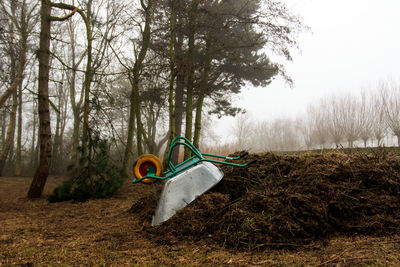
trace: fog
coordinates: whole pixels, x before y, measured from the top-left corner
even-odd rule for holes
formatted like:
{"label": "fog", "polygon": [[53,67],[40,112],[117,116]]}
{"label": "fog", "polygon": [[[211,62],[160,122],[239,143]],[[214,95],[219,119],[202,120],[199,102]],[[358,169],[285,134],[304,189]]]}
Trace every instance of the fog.
{"label": "fog", "polygon": [[[293,11],[301,16],[306,24],[310,27],[311,31],[302,33],[299,37],[299,50],[294,52],[294,61],[285,64],[289,75],[294,79],[293,87],[288,86],[282,78],[278,78],[265,88],[254,88],[248,85],[235,100],[235,104],[246,109],[251,118],[256,121],[272,121],[279,118],[295,118],[306,112],[307,106],[333,94],[356,93],[366,89],[371,90],[377,89],[380,82],[390,80],[399,80],[400,74],[400,36],[399,32],[400,18],[397,13],[400,8],[400,2],[392,0],[378,1],[367,1],[355,0],[351,1],[303,0],[287,0],[288,5]],[[214,120],[215,132],[225,140],[230,138],[235,119],[231,117]]]}

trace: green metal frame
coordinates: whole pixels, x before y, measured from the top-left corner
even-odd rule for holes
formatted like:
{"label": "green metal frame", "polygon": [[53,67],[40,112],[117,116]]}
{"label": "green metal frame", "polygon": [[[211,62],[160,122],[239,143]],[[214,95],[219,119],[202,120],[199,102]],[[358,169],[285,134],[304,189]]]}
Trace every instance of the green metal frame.
{"label": "green metal frame", "polygon": [[[201,153],[189,140],[184,137],[179,136],[179,137],[174,138],[169,149],[167,161],[169,169],[163,173],[161,177],[155,175],[155,170],[150,167],[148,171],[148,175],[139,179],[135,178],[132,183],[137,183],[142,181],[144,179],[149,178],[163,180],[169,179],[199,163],[204,161],[232,166],[237,167],[245,167],[255,162],[257,160],[254,160],[244,164],[239,164],[228,162],[212,159],[204,158],[209,157],[224,159],[233,160],[237,160],[247,155],[249,152],[245,152],[239,156],[235,157],[229,157],[211,154],[205,153]],[[192,157],[175,166],[172,164],[171,159],[174,148],[181,145],[187,147],[193,153]]]}

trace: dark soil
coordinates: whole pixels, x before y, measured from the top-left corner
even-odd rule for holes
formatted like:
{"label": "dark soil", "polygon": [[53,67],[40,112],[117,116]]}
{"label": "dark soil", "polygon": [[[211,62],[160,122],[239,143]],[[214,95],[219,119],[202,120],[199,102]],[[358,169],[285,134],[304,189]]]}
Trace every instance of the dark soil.
{"label": "dark soil", "polygon": [[[400,233],[400,157],[386,152],[370,154],[360,153],[350,155],[332,152],[327,154],[278,155],[271,153],[247,156],[246,160],[258,159],[256,163],[246,168],[236,168],[228,166],[221,166],[226,177],[209,192],[200,197],[169,220],[158,227],[147,226],[147,231],[159,244],[168,244],[177,240],[206,240],[224,247],[256,250],[268,248],[294,248],[314,242],[325,242],[334,236],[350,236],[359,235],[382,236]],[[150,218],[156,204],[157,197],[153,195],[140,201],[148,203],[148,210],[141,208],[140,212]]]}

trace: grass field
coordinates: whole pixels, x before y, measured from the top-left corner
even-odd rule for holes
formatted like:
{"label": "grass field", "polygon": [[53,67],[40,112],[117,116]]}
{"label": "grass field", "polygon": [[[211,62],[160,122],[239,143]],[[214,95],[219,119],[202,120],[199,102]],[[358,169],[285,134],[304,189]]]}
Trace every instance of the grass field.
{"label": "grass field", "polygon": [[[376,237],[358,236],[333,238],[328,241],[313,243],[295,250],[236,251],[220,247],[206,240],[194,241],[181,241],[166,245],[157,243],[142,230],[150,223],[129,212],[133,203],[143,194],[155,193],[159,185],[133,185],[128,182],[114,197],[108,199],[92,200],[83,203],[67,202],[51,204],[44,198],[32,201],[25,198],[31,179],[27,177],[2,177],[0,181],[0,266],[72,266],[85,265],[108,266],[172,266],[176,265],[189,266],[269,266],[273,265],[284,266],[352,266],[356,265],[371,266],[400,266],[400,236]],[[47,183],[44,195],[48,195],[56,185],[61,183],[63,177],[50,177]]]}

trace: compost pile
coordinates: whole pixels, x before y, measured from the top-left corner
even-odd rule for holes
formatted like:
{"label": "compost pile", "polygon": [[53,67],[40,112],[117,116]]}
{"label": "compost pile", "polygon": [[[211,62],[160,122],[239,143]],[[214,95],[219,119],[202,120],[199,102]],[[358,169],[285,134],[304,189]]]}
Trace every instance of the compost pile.
{"label": "compost pile", "polygon": [[[326,154],[307,153],[299,155],[279,155],[271,153],[249,155],[246,160],[258,159],[258,161],[247,168],[221,167],[226,176],[219,184],[182,210],[168,221],[157,227],[147,229],[157,242],[166,243],[176,240],[209,240],[225,247],[251,249],[271,247],[292,247],[304,245],[312,241],[323,240],[334,235],[350,235],[354,234],[381,235],[400,233],[400,157],[386,152],[369,154],[346,154],[334,152]],[[152,200],[146,199],[149,209],[137,209],[149,218],[155,207],[156,195]]]}

